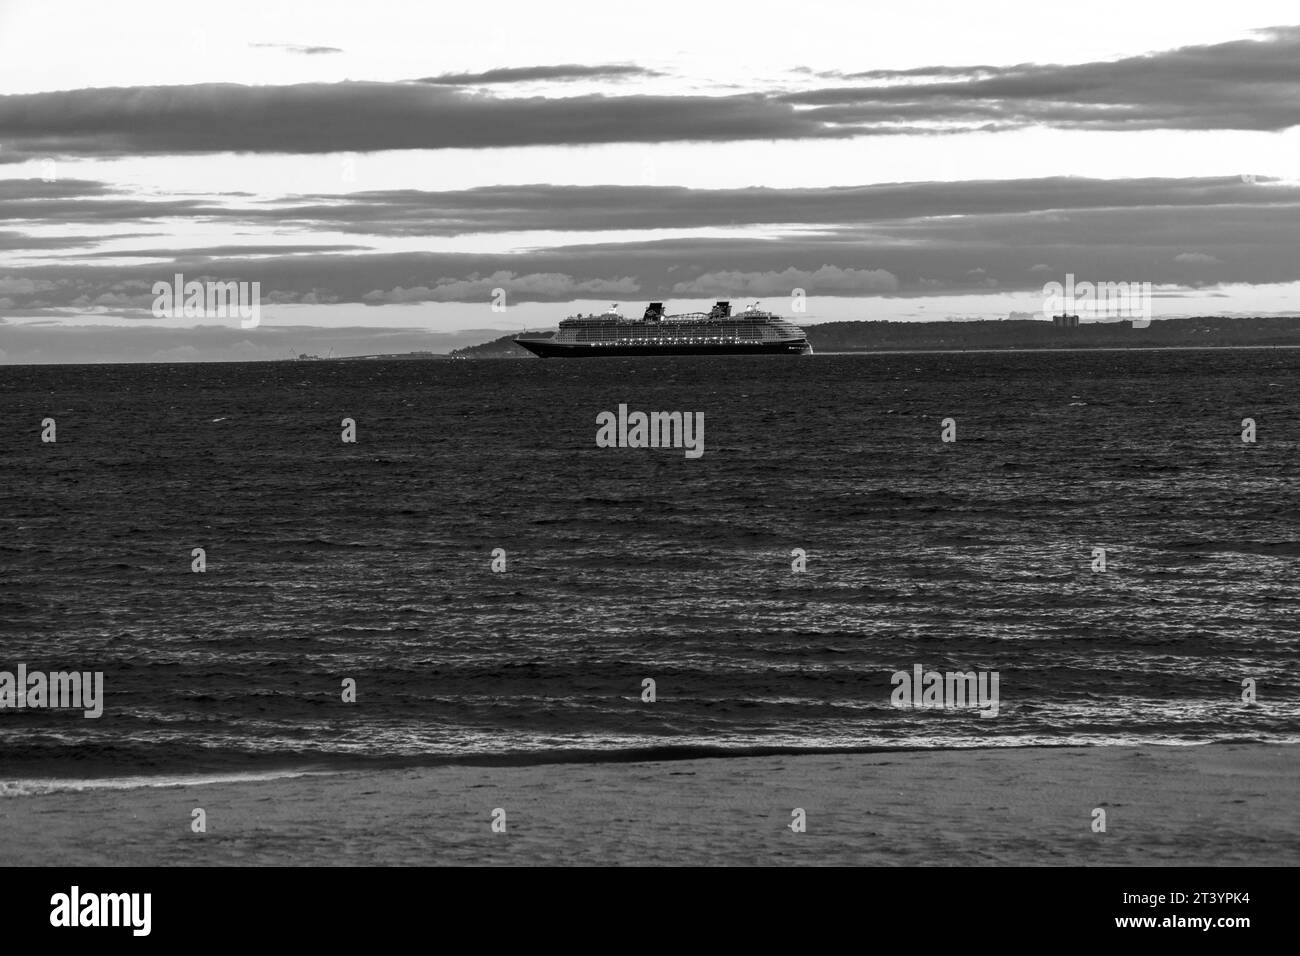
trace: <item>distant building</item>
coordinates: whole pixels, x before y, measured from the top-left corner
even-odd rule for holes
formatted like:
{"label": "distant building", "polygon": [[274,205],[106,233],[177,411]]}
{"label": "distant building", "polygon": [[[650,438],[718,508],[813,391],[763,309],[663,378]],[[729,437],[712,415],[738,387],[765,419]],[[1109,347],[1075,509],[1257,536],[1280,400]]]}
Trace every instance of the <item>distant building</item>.
{"label": "distant building", "polygon": [[1054,326],[1060,328],[1078,328],[1080,323],[1079,315],[1075,314],[1052,315],[1052,321]]}

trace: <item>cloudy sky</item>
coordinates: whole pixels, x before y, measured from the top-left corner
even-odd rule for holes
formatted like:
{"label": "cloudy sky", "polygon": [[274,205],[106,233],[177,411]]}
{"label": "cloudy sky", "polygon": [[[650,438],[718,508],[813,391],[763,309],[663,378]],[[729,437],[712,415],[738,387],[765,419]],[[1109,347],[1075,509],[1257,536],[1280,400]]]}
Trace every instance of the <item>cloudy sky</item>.
{"label": "cloudy sky", "polygon": [[[1292,2],[1043,4],[1038,2],[725,2],[407,3],[0,0],[0,362],[210,360],[283,357],[293,351],[350,354],[448,348],[618,303],[635,314],[652,298],[686,311],[718,298],[755,300],[790,315],[792,289],[807,290],[803,321],[996,317],[1041,310],[1045,281],[1151,281],[1157,316],[1300,311],[1300,15]],[[262,325],[243,330],[237,320],[154,318],[152,285],[173,277],[261,283]],[[492,311],[492,289],[506,289],[506,311]]]}

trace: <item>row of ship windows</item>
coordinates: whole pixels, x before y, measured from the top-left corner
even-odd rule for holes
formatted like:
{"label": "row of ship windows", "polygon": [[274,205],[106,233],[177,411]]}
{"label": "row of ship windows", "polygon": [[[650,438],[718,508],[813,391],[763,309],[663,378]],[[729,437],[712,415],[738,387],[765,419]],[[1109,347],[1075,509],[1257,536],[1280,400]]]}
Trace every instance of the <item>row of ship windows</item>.
{"label": "row of ship windows", "polygon": [[562,325],[559,331],[562,335],[582,335],[640,337],[657,337],[718,336],[744,337],[755,338],[774,335],[798,335],[802,333],[797,327],[784,323],[780,325],[772,324],[758,324],[741,326],[729,325],[698,329],[666,328],[650,326],[615,328],[610,327]]}
{"label": "row of ship windows", "polygon": [[778,326],[782,327],[790,325],[782,320],[757,320],[723,321],[704,323],[651,323],[633,322],[619,323],[579,320],[566,320],[561,323],[561,328],[578,329],[595,329],[622,332],[661,332],[666,330],[678,333],[695,329],[702,329],[706,331],[735,331]]}
{"label": "row of ship windows", "polygon": [[764,341],[774,341],[779,337],[739,336],[672,336],[668,337],[630,336],[611,337],[607,335],[593,335],[579,334],[575,336],[564,336],[557,341],[566,342],[589,343],[614,343],[619,344],[636,342],[660,344],[685,343],[723,343],[759,344]]}
{"label": "row of ship windows", "polygon": [[562,341],[583,344],[619,345],[628,344],[708,344],[715,343],[738,344],[762,344],[763,339],[753,338],[743,339],[723,336],[713,337],[686,337],[676,336],[668,338],[654,338],[642,337],[620,338],[578,336],[571,339],[567,338]]}

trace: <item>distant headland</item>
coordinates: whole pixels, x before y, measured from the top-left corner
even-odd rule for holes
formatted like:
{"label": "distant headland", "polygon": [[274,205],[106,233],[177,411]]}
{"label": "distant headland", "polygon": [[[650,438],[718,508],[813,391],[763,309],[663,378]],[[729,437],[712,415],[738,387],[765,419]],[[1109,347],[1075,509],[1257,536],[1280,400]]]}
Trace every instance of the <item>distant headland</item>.
{"label": "distant headland", "polygon": [[[935,350],[1213,347],[1300,346],[1300,316],[1267,316],[1249,317],[1209,316],[1151,321],[1150,326],[1135,328],[1131,322],[1096,322],[1067,326],[1037,319],[1023,319],[908,322],[892,321],[842,321],[803,326],[816,354],[837,352]],[[489,341],[450,352],[452,358],[532,358],[532,354],[512,341],[523,333],[512,333]],[[530,332],[530,336],[554,334]]]}

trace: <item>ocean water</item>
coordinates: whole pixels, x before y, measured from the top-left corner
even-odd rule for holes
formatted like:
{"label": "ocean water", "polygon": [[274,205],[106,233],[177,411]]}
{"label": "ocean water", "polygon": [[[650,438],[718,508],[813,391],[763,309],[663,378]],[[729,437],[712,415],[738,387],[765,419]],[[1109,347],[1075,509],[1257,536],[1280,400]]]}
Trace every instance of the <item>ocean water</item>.
{"label": "ocean water", "polygon": [[[0,780],[259,773],[454,761],[518,762],[806,749],[1300,740],[1300,351],[1268,350],[842,355],[803,357],[0,367],[0,669],[103,671],[103,718],[62,710],[0,709]],[[623,403],[633,410],[703,412],[705,451],[597,448],[596,415]],[[925,669],[999,672],[999,712],[891,707],[892,672]],[[42,418],[57,420],[57,444],[40,442]],[[340,441],[342,418],[356,419],[357,443]],[[942,418],[956,419],[957,442],[940,442]],[[1257,443],[1240,441],[1244,417],[1257,420]],[[194,547],[206,549],[207,572],[190,571]],[[1242,704],[1244,678],[1256,680],[1257,703]],[[1107,549],[1107,571],[1090,570],[1095,547]],[[807,551],[807,572],[792,572],[792,549]],[[343,680],[356,680],[357,703],[341,701]],[[506,572],[491,571],[494,548],[506,550]],[[642,702],[644,679],[655,680],[656,701]]]}

